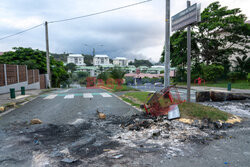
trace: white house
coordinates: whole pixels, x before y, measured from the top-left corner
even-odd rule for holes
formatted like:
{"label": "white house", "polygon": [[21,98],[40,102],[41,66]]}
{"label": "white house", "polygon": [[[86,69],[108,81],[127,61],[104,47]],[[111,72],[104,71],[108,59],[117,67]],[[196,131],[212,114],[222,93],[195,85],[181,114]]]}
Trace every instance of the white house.
{"label": "white house", "polygon": [[117,57],[113,60],[113,64],[115,65],[125,67],[123,66],[128,66],[128,59],[124,57]]}
{"label": "white house", "polygon": [[78,66],[85,66],[86,64],[84,62],[84,56],[83,56],[80,54],[69,54],[69,56],[67,58],[67,64],[72,63],[76,64]]}
{"label": "white house", "polygon": [[109,65],[109,57],[106,55],[95,55],[93,60],[93,64],[94,66]]}

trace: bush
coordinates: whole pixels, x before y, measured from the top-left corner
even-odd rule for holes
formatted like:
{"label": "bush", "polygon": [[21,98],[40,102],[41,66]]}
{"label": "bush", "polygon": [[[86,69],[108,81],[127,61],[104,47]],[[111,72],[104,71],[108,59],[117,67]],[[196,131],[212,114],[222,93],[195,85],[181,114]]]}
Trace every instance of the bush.
{"label": "bush", "polygon": [[125,77],[125,81],[127,85],[129,84],[133,84],[134,82],[134,78],[132,77]]}
{"label": "bush", "polygon": [[247,80],[250,84],[250,73],[249,72],[247,76]]}
{"label": "bush", "polygon": [[110,74],[113,79],[122,79],[124,77],[125,73],[125,71],[124,71],[120,68],[115,68],[111,70]]}
{"label": "bush", "polygon": [[215,82],[222,77],[224,71],[224,67],[220,65],[211,64],[213,65],[202,65],[203,76],[203,80],[204,79],[207,81],[213,81]]}
{"label": "bush", "polygon": [[102,79],[105,83],[109,77],[109,73],[107,72],[102,72],[102,73],[98,75],[97,79]]}
{"label": "bush", "polygon": [[241,79],[241,73],[239,72],[230,72],[229,74],[228,72],[228,77],[231,82],[234,82]]}
{"label": "bush", "polygon": [[175,79],[174,77],[174,82],[186,82],[187,80],[187,76],[186,69],[183,69],[179,67],[177,67],[176,74]]}

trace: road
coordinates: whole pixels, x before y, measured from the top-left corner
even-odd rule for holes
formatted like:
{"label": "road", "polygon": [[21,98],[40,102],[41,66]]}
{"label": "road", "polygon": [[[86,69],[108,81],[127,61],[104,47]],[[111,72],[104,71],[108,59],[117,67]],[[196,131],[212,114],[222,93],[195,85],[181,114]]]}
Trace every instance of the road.
{"label": "road", "polygon": [[32,119],[37,118],[41,120],[47,124],[52,123],[56,124],[61,123],[66,123],[73,122],[78,119],[86,117],[91,118],[95,118],[97,109],[102,112],[108,115],[116,115],[121,116],[128,113],[130,111],[131,113],[136,112],[135,110],[126,104],[109,93],[101,89],[94,89],[78,88],[73,89],[69,89],[56,91],[46,94],[40,96],[31,102],[19,109],[17,109],[4,117],[2,119],[0,123],[1,127],[5,127],[17,121],[29,121]]}
{"label": "road", "polygon": [[[154,166],[158,167],[173,166],[249,166],[250,144],[250,120],[246,118],[244,123],[238,125],[233,128],[220,131],[202,131],[197,128],[181,124],[176,121],[169,122],[171,129],[167,132],[170,136],[169,138],[155,137],[150,137],[155,129],[142,130],[137,132],[125,129],[121,126],[131,121],[131,115],[136,120],[141,118],[132,115],[141,114],[136,110],[119,99],[113,94],[101,89],[88,89],[79,87],[72,89],[61,89],[39,96],[34,100],[1,117],[0,122],[0,166],[42,167],[63,166],[134,166]],[[39,125],[30,125],[29,121],[34,118],[38,118],[44,122]],[[107,114],[106,120],[102,120],[98,119],[96,110]],[[221,134],[225,133],[220,140],[213,140],[213,136],[208,135],[212,133]],[[194,142],[203,134],[205,134],[204,143]],[[186,137],[184,141],[179,135]],[[171,137],[177,135],[176,139]],[[195,138],[190,141],[190,137]],[[195,134],[191,134],[194,130]]]}

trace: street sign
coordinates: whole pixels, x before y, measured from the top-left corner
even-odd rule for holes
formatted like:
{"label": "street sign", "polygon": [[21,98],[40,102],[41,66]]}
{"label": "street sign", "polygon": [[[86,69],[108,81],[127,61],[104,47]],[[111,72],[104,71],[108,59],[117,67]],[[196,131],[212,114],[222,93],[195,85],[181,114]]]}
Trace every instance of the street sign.
{"label": "street sign", "polygon": [[200,22],[201,18],[200,14],[201,12],[201,5],[196,3],[195,4],[180,12],[172,17],[172,31],[175,31],[183,29],[188,26],[198,22]]}
{"label": "street sign", "polygon": [[178,106],[179,105],[171,105],[170,107],[171,109],[168,113],[168,119],[170,120],[178,118],[180,118],[180,112]]}

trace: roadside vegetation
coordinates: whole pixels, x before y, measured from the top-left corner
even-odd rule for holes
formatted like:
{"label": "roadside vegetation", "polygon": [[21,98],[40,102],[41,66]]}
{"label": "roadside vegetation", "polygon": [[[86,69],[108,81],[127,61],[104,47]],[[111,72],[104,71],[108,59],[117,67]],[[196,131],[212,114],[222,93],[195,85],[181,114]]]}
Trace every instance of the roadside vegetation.
{"label": "roadside vegetation", "polygon": [[[10,64],[23,65],[27,65],[28,69],[38,69],[40,73],[41,74],[45,74],[47,73],[46,64],[46,52],[37,49],[35,50],[31,48],[15,47],[14,46],[13,51],[5,52],[4,53],[0,58],[0,64]],[[58,61],[51,56],[50,59],[50,68],[52,77],[52,87],[60,87],[60,86],[65,84],[66,86],[68,83],[69,75],[66,68],[63,63],[62,61]]]}
{"label": "roadside vegetation", "polygon": [[[213,2],[201,12],[201,22],[194,26],[191,34],[192,36],[192,41],[191,45],[192,49],[191,54],[191,59],[192,63],[191,70],[191,78],[192,82],[199,77],[206,81],[206,86],[222,87],[226,87],[228,82],[232,82],[232,88],[249,89],[250,71],[250,58],[248,54],[250,51],[249,42],[250,44],[250,24],[246,23],[247,18],[239,8],[230,9],[226,6],[222,6],[219,2]],[[176,68],[176,76],[173,81],[179,83],[182,82],[186,82],[187,77],[187,73],[186,69],[187,65],[187,35],[185,30],[175,32],[170,38],[171,62],[171,66]],[[160,62],[164,62],[164,52],[163,50]]]}
{"label": "roadside vegetation", "polygon": [[[200,120],[205,119],[210,119],[213,121],[221,120],[225,121],[229,119],[228,118],[232,116],[231,114],[227,113],[215,108],[206,106],[196,103],[187,103],[185,102],[178,105],[181,114],[181,118],[200,119]],[[120,97],[123,99],[123,100],[131,104],[131,105],[139,108],[141,106],[140,105],[144,104],[144,103],[148,96],[149,92],[129,92]],[[168,101],[168,99],[166,99],[165,102],[166,104]],[[161,103],[164,103],[164,101],[161,101]]]}

